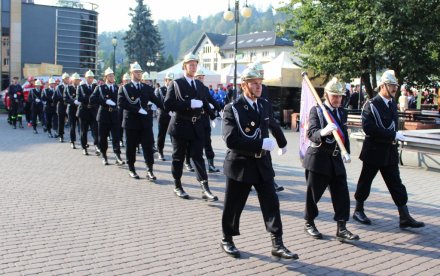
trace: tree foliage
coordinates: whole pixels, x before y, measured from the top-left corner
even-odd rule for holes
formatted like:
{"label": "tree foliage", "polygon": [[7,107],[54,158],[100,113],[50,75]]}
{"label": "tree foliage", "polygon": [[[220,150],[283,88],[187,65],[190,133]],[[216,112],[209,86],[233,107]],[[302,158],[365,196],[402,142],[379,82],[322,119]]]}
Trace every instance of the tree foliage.
{"label": "tree foliage", "polygon": [[347,81],[360,75],[369,95],[373,97],[373,89],[376,85],[376,72],[389,68],[394,70],[400,82],[409,82],[426,83],[430,82],[432,76],[439,76],[440,70],[439,64],[440,20],[437,15],[440,10],[439,0],[408,0],[404,1],[384,0],[371,1],[351,0],[340,1],[336,0],[292,0],[283,7],[278,10],[286,15],[286,19],[282,25],[282,29],[294,39],[306,67],[313,69],[322,76],[339,75]]}
{"label": "tree foliage", "polygon": [[148,61],[155,61],[155,66],[149,69],[153,71],[162,65],[158,63],[163,47],[160,34],[151,17],[151,12],[148,6],[145,5],[143,0],[136,0],[137,5],[134,9],[130,7],[130,15],[132,18],[131,23],[128,30],[123,38],[125,45],[125,50],[130,62],[137,61],[144,69]]}

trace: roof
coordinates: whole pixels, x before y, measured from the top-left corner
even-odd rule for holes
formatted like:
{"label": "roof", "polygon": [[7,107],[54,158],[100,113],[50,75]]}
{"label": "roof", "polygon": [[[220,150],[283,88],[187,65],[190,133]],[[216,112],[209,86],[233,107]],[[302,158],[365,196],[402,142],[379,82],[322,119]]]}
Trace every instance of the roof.
{"label": "roof", "polygon": [[[270,46],[293,46],[293,42],[287,38],[277,37],[275,31],[265,31],[263,32],[256,32],[247,34],[239,35],[237,40],[238,42],[238,48],[250,48]],[[226,41],[219,47],[223,50],[234,49],[235,41],[235,36],[232,35],[227,37]]]}
{"label": "roof", "polygon": [[[280,37],[276,35],[275,31],[264,31],[262,32],[257,32],[239,35],[238,36],[238,49],[251,48],[273,46],[293,46],[293,41],[286,38]],[[204,32],[194,47],[191,52],[195,54],[196,50],[200,48],[203,41],[207,38],[212,44],[220,47],[220,50],[233,50],[235,46],[235,35],[224,34],[210,33]]]}

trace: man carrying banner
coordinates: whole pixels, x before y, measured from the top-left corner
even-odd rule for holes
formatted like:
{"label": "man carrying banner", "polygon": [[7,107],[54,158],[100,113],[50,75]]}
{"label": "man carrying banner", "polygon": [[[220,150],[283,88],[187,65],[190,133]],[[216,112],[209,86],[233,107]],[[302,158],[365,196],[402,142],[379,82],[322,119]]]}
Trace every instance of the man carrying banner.
{"label": "man carrying banner", "polygon": [[[333,205],[335,212],[334,219],[337,223],[337,229],[336,236],[338,240],[342,242],[347,241],[359,240],[359,236],[351,233],[346,227],[346,223],[349,219],[350,207],[350,201],[347,183],[347,177],[344,162],[348,163],[350,160],[348,155],[341,156],[341,150],[336,141],[334,134],[338,135],[344,143],[346,151],[349,152],[349,139],[346,126],[347,118],[347,113],[341,106],[342,98],[345,94],[345,89],[343,84],[339,82],[337,78],[333,78],[325,87],[324,92],[325,101],[323,105],[313,107],[310,111],[307,135],[311,142],[306,152],[303,163],[307,185],[305,216],[305,224],[304,229],[307,234],[316,239],[322,239],[322,235],[316,227],[314,221],[318,214],[318,209],[317,204],[327,187],[329,187]],[[323,112],[327,112],[331,121],[326,120]],[[322,106],[326,109],[322,111]],[[337,133],[332,132],[336,130]]]}
{"label": "man carrying banner", "polygon": [[362,128],[366,135],[359,158],[363,161],[362,171],[359,178],[355,195],[356,203],[356,207],[353,218],[363,224],[371,224],[371,220],[364,214],[364,203],[368,197],[370,192],[372,182],[379,170],[395,204],[398,208],[400,219],[399,228],[404,228],[408,227],[415,228],[423,227],[425,223],[417,221],[410,216],[407,206],[408,196],[406,189],[401,180],[398,165],[398,149],[397,140],[404,141],[405,137],[401,132],[397,130],[398,120],[397,106],[394,98],[398,89],[398,83],[393,70],[388,70],[383,73],[379,86],[379,94],[365,104],[362,113]]}

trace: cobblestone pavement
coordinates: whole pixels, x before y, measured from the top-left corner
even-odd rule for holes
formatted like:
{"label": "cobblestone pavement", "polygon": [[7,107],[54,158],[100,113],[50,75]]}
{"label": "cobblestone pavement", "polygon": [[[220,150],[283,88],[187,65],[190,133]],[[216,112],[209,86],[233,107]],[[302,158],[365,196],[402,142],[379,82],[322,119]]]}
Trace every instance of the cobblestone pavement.
{"label": "cobblestone pavement", "polygon": [[[280,195],[285,244],[290,250],[299,254],[299,261],[281,262],[270,258],[271,241],[265,230],[256,194],[251,193],[241,220],[241,235],[234,239],[242,254],[242,259],[232,259],[220,250],[222,204],[224,196],[224,175],[210,173],[210,183],[213,193],[219,196],[219,202],[207,203],[201,199],[201,191],[193,173],[185,172],[182,180],[184,187],[191,196],[191,200],[182,200],[174,196],[169,161],[156,161],[155,170],[158,179],[156,183],[147,182],[142,157],[138,155],[137,170],[142,178],[136,181],[129,178],[127,168],[113,165],[104,167],[96,156],[83,156],[80,149],[72,150],[67,142],[62,144],[42,133],[35,135],[30,128],[12,130],[6,122],[4,113],[0,117],[0,180],[0,275],[59,275],[63,274],[86,275],[94,274],[117,275],[131,274],[136,275],[300,275],[343,275],[347,274],[366,275],[440,275],[440,187],[440,172],[406,166],[401,168],[401,174],[409,194],[409,208],[414,217],[427,223],[425,228],[413,230],[401,230],[398,226],[398,214],[384,183],[380,176],[375,179],[371,195],[366,204],[366,211],[374,223],[369,227],[350,221],[348,228],[362,238],[355,245],[340,243],[335,240],[336,224],[332,221],[333,211],[328,191],[319,203],[320,215],[316,221],[318,227],[324,235],[324,240],[313,240],[303,233],[303,217],[305,190],[304,172],[297,156],[298,133],[285,132],[289,142],[287,155],[281,156],[273,155],[277,183],[287,188]],[[353,162],[347,165],[349,187],[353,210],[353,194],[361,166],[356,153],[352,153]],[[215,164],[221,168],[225,150],[219,125],[214,131],[213,144],[216,154]],[[171,150],[168,140],[165,153],[169,159]],[[110,163],[115,161],[110,153]]]}

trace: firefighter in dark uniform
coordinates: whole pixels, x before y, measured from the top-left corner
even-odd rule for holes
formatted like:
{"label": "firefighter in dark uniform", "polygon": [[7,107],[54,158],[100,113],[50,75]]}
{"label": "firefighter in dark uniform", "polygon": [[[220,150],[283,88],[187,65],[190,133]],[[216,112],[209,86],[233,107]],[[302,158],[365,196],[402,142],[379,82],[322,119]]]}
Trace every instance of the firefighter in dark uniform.
{"label": "firefighter in dark uniform", "polygon": [[77,117],[79,118],[81,131],[81,144],[83,151],[83,155],[88,155],[88,131],[91,127],[92,135],[94,142],[95,150],[95,154],[99,156],[100,155],[100,151],[98,147],[98,134],[96,117],[97,113],[97,105],[92,104],[90,101],[90,97],[97,85],[93,83],[94,75],[92,71],[88,70],[85,74],[86,82],[80,85],[77,90],[77,101],[80,102],[80,105],[77,112]]}
{"label": "firefighter in dark uniform", "polygon": [[141,83],[142,69],[139,64],[136,62],[130,65],[131,82],[119,88],[118,97],[118,106],[123,109],[124,114],[122,127],[124,127],[126,136],[126,157],[129,170],[129,174],[131,178],[140,179],[135,169],[136,155],[136,147],[141,144],[143,151],[144,158],[147,168],[147,173],[146,178],[150,181],[156,180],[156,176],[153,174],[154,154],[153,148],[154,144],[152,125],[152,121],[148,115],[147,106],[149,100],[160,107],[161,101],[154,95],[154,90],[151,86]]}
{"label": "firefighter in dark uniform", "polygon": [[64,101],[67,106],[67,112],[70,129],[70,144],[72,149],[76,149],[75,143],[76,139],[76,133],[78,121],[77,114],[77,110],[80,103],[76,98],[77,94],[77,89],[81,80],[81,79],[78,73],[74,73],[71,77],[71,85],[69,85],[65,91],[64,97]]}
{"label": "firefighter in dark uniform", "polygon": [[55,90],[56,83],[54,79],[50,78],[48,81],[49,85],[49,87],[43,90],[42,95],[42,100],[44,104],[44,108],[43,110],[45,115],[46,121],[46,126],[49,138],[53,138],[52,130],[53,122],[56,118],[54,117],[55,111],[55,106],[53,101],[53,97]]}
{"label": "firefighter in dark uniform", "polygon": [[400,217],[399,227],[404,228],[409,227],[416,228],[423,227],[425,223],[417,221],[410,216],[407,206],[408,196],[406,189],[401,180],[398,164],[398,146],[396,141],[405,141],[405,136],[398,129],[398,116],[395,95],[398,89],[398,83],[393,70],[388,70],[383,73],[379,86],[379,93],[372,99],[365,103],[362,113],[362,128],[366,135],[359,158],[363,161],[362,171],[359,178],[355,195],[356,202],[356,206],[353,218],[363,224],[371,224],[371,220],[364,214],[364,203],[367,199],[369,195],[372,182],[378,172],[380,171],[394,202],[398,209]]}
{"label": "firefighter in dark uniform", "polygon": [[[341,107],[342,97],[345,96],[345,86],[339,82],[337,78],[333,78],[325,87],[324,92],[324,96],[325,100],[324,105],[329,115],[335,120],[331,122],[326,122],[323,112],[319,106],[312,107],[310,111],[307,135],[311,143],[305,155],[303,163],[307,185],[305,216],[305,224],[304,229],[307,234],[316,239],[322,239],[322,235],[316,227],[314,221],[318,214],[318,209],[317,204],[328,186],[335,212],[334,219],[337,223],[336,237],[340,242],[359,240],[359,236],[351,233],[346,227],[346,223],[349,219],[350,213],[350,201],[347,183],[347,177],[344,162],[349,163],[351,160],[349,155],[350,149],[349,138],[346,125],[347,119],[347,112]],[[332,133],[338,126],[342,134],[341,138],[348,153],[343,156]]]}
{"label": "firefighter in dark uniform", "polygon": [[[258,61],[255,62],[250,64],[248,67],[255,70],[259,71],[260,75],[264,78],[264,69],[262,64]],[[270,101],[269,96],[269,92],[267,87],[264,83],[262,86],[262,89],[261,98],[265,99],[269,101]],[[277,192],[280,192],[284,190],[284,187],[277,184],[274,179],[274,181],[273,184]],[[283,149],[281,150],[285,151],[288,149]],[[270,154],[269,157],[271,157]]]}
{"label": "firefighter in dark uniform", "polygon": [[69,84],[69,78],[70,78],[69,74],[65,73],[62,76],[62,84],[58,85],[53,96],[53,101],[56,106],[57,115],[58,119],[58,129],[57,134],[61,143],[64,142],[64,129],[65,125],[66,109],[66,105],[64,101],[64,96]]}
{"label": "firefighter in dark uniform", "polygon": [[[118,114],[120,130],[120,147],[125,147],[124,138],[124,128],[122,127],[123,117],[123,109],[118,106]],[[131,79],[130,74],[126,73],[123,76],[122,81],[122,85],[124,85],[131,82]]]}
{"label": "firefighter in dark uniform", "polygon": [[[163,153],[167,131],[171,117],[169,113],[165,110],[163,106],[158,106],[157,113],[158,131],[157,138],[157,142],[158,158],[162,161],[166,160]],[[166,72],[165,81],[164,86],[160,87],[160,88],[157,92],[156,96],[160,99],[163,105],[167,91],[167,87],[174,79],[174,74],[170,72]]]}
{"label": "firefighter in dark uniform", "polygon": [[115,78],[114,73],[109,67],[104,71],[104,76],[106,83],[97,87],[90,97],[90,101],[91,103],[99,106],[97,117],[98,127],[98,135],[99,147],[101,152],[103,165],[108,165],[107,153],[108,145],[108,138],[111,132],[113,151],[115,153],[116,165],[122,165],[125,163],[120,156],[121,153],[119,140],[120,130],[121,127],[119,123],[118,112],[117,106],[116,106],[118,94],[118,88],[115,84]]}
{"label": "firefighter in dark uniform", "polygon": [[202,188],[202,198],[209,201],[216,201],[219,199],[211,193],[208,183],[208,178],[203,157],[204,133],[203,123],[200,119],[204,112],[211,112],[207,101],[205,95],[204,85],[199,81],[194,79],[198,64],[198,59],[192,54],[188,54],[184,57],[183,64],[184,76],[175,80],[169,84],[167,93],[164,104],[166,110],[175,112],[170,121],[168,132],[170,134],[173,147],[172,162],[171,170],[174,180],[175,187],[174,192],[176,196],[187,200],[189,196],[183,189],[181,179],[186,150],[189,145],[191,156],[196,169],[196,176]]}
{"label": "firefighter in dark uniform", "polygon": [[[35,88],[32,88],[29,93],[28,102],[30,106],[31,114],[31,120],[34,134],[38,134],[37,127],[37,123],[38,121],[42,122],[43,120],[43,111],[42,90],[42,84],[40,80],[35,81]],[[37,122],[37,118],[38,116],[38,120]]]}
{"label": "firefighter in dark uniform", "polygon": [[13,77],[12,83],[9,87],[8,90],[8,94],[10,101],[10,110],[12,125],[12,126],[15,130],[17,126],[17,119],[19,122],[19,127],[23,129],[21,114],[23,109],[24,103],[24,95],[23,90],[21,86],[18,82],[18,77]]}
{"label": "firefighter in dark uniform", "polygon": [[[271,235],[272,243],[272,255],[278,258],[287,259],[297,259],[298,255],[291,252],[284,246],[282,237],[283,233],[279,200],[273,184],[274,171],[268,153],[275,149],[277,143],[283,148],[288,144],[281,129],[274,119],[271,105],[266,99],[259,99],[261,95],[263,78],[257,70],[246,68],[241,75],[241,85],[244,93],[232,103],[225,106],[223,118],[223,135],[227,148],[224,164],[224,173],[226,177],[226,187],[222,223],[223,238],[221,242],[221,248],[229,255],[236,258],[240,257],[240,251],[234,246],[233,237],[240,234],[239,229],[240,217],[252,186],[254,186],[257,192],[266,228]],[[269,137],[269,128],[277,139],[277,142]]]}
{"label": "firefighter in dark uniform", "polygon": [[[205,132],[204,134],[205,140],[204,147],[205,155],[207,159],[208,163],[208,172],[213,173],[220,172],[220,170],[214,166],[214,162],[215,154],[212,147],[211,134],[211,127],[215,128],[216,125],[215,120],[215,115],[212,119],[210,116],[211,115],[206,112],[202,115],[201,119],[203,123]],[[211,114],[215,114],[215,111],[221,111],[221,107],[212,97],[209,92],[209,88],[204,85],[205,94],[209,104],[211,110]],[[203,84],[205,75],[203,70],[199,69],[195,75],[195,79],[200,80]],[[187,164],[190,164],[189,161],[190,156],[189,147],[188,148],[186,156]]]}

